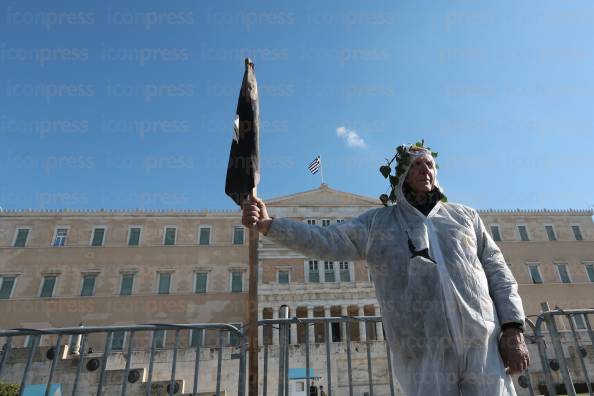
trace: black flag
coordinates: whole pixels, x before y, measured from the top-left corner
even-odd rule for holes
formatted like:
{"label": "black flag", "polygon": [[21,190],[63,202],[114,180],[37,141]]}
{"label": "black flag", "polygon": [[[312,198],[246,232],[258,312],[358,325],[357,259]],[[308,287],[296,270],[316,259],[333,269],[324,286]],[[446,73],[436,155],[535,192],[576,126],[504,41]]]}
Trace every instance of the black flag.
{"label": "black flag", "polygon": [[240,206],[260,180],[259,163],[259,108],[257,83],[253,64],[250,59],[246,58],[244,75],[238,101],[234,129],[233,140],[231,146],[226,178],[225,193],[235,201]]}

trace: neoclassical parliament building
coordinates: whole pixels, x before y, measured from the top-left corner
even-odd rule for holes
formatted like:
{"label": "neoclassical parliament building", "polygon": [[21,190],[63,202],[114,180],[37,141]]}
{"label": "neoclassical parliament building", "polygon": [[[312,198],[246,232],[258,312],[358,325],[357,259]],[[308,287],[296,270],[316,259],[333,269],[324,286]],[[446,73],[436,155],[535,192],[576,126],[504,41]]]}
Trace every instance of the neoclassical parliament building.
{"label": "neoclassical parliament building", "polygon": [[[124,325],[148,323],[226,323],[242,325],[248,293],[248,240],[239,211],[132,211],[102,210],[74,211],[65,209],[60,211],[8,210],[0,211],[0,328],[43,328],[85,325]],[[569,309],[594,307],[594,227],[592,210],[498,210],[478,210],[485,225],[501,249],[518,283],[527,316],[532,318],[541,312],[541,302]],[[321,257],[306,257],[260,237],[258,261],[259,278],[258,311],[260,319],[278,318],[280,306],[286,305],[292,317],[381,316],[365,261],[328,261]],[[348,220],[381,205],[376,199],[335,190],[323,183],[319,188],[266,200],[271,215],[323,226]],[[384,340],[380,323],[360,322],[350,330],[353,341]],[[182,337],[180,345],[213,344],[218,341],[206,332],[190,332]],[[265,326],[259,330],[260,344],[278,344],[278,333]],[[302,344],[306,334],[299,324],[291,324],[290,344]],[[338,322],[331,325],[331,343],[344,341],[344,328]],[[324,342],[324,326],[308,333],[309,343]],[[123,348],[126,342],[126,334],[115,334],[114,349]],[[174,341],[164,330],[157,341],[163,348]],[[578,316],[574,319],[577,330],[585,328],[584,320]],[[235,341],[230,337],[225,341],[231,345]]]}

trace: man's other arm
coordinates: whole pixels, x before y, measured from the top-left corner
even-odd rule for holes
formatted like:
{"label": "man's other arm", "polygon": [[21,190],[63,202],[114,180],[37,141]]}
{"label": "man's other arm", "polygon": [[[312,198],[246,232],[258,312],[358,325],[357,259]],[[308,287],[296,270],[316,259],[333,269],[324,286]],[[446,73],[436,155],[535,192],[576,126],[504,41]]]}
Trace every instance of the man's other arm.
{"label": "man's other arm", "polygon": [[475,210],[475,227],[477,239],[477,250],[478,257],[482,264],[488,281],[490,295],[494,302],[501,325],[508,323],[516,323],[523,326],[524,320],[524,312],[516,281],[511,271],[505,261],[504,257],[499,248],[486,230],[482,221]]}

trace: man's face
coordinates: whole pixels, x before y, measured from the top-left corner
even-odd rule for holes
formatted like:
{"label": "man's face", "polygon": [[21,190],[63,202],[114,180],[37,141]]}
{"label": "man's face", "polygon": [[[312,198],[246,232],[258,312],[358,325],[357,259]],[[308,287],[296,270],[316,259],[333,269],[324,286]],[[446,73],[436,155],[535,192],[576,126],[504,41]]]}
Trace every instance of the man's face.
{"label": "man's face", "polygon": [[435,181],[435,168],[434,163],[431,157],[424,155],[425,156],[418,157],[414,160],[407,174],[406,181],[412,191],[416,193],[429,192],[433,189]]}

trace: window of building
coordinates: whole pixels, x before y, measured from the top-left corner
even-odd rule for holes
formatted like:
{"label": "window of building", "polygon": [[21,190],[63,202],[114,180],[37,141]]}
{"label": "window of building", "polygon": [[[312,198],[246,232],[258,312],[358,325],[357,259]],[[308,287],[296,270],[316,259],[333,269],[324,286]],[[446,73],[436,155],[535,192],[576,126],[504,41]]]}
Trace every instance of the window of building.
{"label": "window of building", "polygon": [[308,281],[311,283],[319,283],[320,281],[318,262],[317,260],[311,260],[308,262],[309,268],[308,277]]}
{"label": "window of building", "polygon": [[[229,345],[235,347],[241,346],[240,345],[240,339],[239,335],[235,332],[233,331],[229,331]],[[232,326],[234,326],[240,330],[241,330],[243,324],[239,323],[231,323]]]}
{"label": "window of building", "polygon": [[529,241],[529,238],[527,228],[525,225],[517,225],[517,227],[519,235],[521,241]]}
{"label": "window of building", "polygon": [[586,325],[586,319],[584,318],[584,314],[574,314],[576,315],[572,315],[576,330],[585,330],[589,327],[587,326]]}
{"label": "window of building", "polygon": [[44,336],[26,336],[24,340],[23,345],[26,348],[32,348],[34,343],[38,346],[41,345],[42,337]]}
{"label": "window of building", "polygon": [[337,223],[341,223],[345,221],[344,219],[337,219],[336,221]]}
{"label": "window of building", "polygon": [[279,270],[278,273],[278,283],[281,284],[289,284],[290,280],[290,271],[286,270]]}
{"label": "window of building", "polygon": [[241,271],[232,271],[231,274],[231,292],[236,292],[238,293],[243,292],[243,272]]}
{"label": "window of building", "polygon": [[196,347],[199,345],[204,345],[204,329],[192,329],[190,332],[190,347]]}
{"label": "window of building", "polygon": [[324,282],[335,282],[334,263],[330,261],[325,261],[324,264]]}
{"label": "window of building", "polygon": [[549,241],[553,241],[557,240],[556,234],[554,229],[553,225],[545,225],[545,228],[547,235]]}
{"label": "window of building", "polygon": [[297,381],[296,384],[296,391],[299,392],[305,392],[305,382],[301,381]]}
{"label": "window of building", "polygon": [[351,281],[351,277],[350,273],[349,264],[348,262],[339,262],[340,276],[340,281],[343,282],[349,282]]}
{"label": "window of building", "polygon": [[568,264],[562,263],[557,263],[559,264],[555,264],[561,282],[564,283],[571,283],[571,281],[568,270],[567,265]]}
{"label": "window of building", "polygon": [[69,353],[73,353],[73,351],[80,347],[80,344],[82,339],[82,335],[81,335],[75,334],[77,335],[69,335],[68,340],[68,347]]}
{"label": "window of building", "polygon": [[594,282],[594,263],[586,263],[585,265],[584,263],[587,275],[590,282]]}
{"label": "window of building", "polygon": [[83,278],[81,292],[81,296],[93,296],[95,292],[95,287],[97,274],[87,274],[83,276]]}
{"label": "window of building", "polygon": [[53,244],[54,247],[63,246],[65,246],[67,242],[68,232],[68,228],[56,228],[54,235]]}
{"label": "window of building", "polygon": [[153,332],[153,337],[155,348],[159,349],[163,349],[165,346],[166,331],[164,330],[157,330]]}
{"label": "window of building", "polygon": [[207,291],[208,272],[196,272],[195,275],[195,283],[194,292],[197,293],[206,293]]}
{"label": "window of building", "polygon": [[49,276],[44,276],[43,279],[41,288],[40,293],[40,297],[53,297],[55,285],[57,280],[57,276],[55,275],[47,275]]}
{"label": "window of building", "polygon": [[542,276],[541,276],[538,264],[530,264],[528,265],[531,278],[533,283],[536,284],[542,284],[543,282]]}
{"label": "window of building", "polygon": [[158,294],[170,294],[171,279],[171,275],[173,275],[169,272],[163,272],[158,274]]}
{"label": "window of building", "polygon": [[15,239],[14,240],[13,247],[25,247],[27,243],[28,237],[30,230],[29,228],[18,228],[16,231]]}
{"label": "window of building", "polygon": [[103,246],[104,242],[105,232],[105,228],[101,227],[95,227],[93,229],[91,242],[91,246]]}
{"label": "window of building", "polygon": [[140,227],[131,227],[129,228],[128,239],[128,245],[131,246],[136,246],[140,245],[142,228]]}
{"label": "window of building", "polygon": [[575,240],[581,241],[583,238],[580,227],[579,225],[573,225],[571,226]]}
{"label": "window of building", "polygon": [[199,229],[199,244],[202,245],[210,245],[211,243],[211,227],[209,226],[200,226]]}
{"label": "window of building", "polygon": [[307,219],[307,224],[311,225],[315,225],[316,224],[316,220],[314,219]]}
{"label": "window of building", "polygon": [[113,334],[112,341],[112,345],[111,347],[113,351],[121,351],[123,350],[125,341],[126,333],[125,331],[115,331]]}
{"label": "window of building", "polygon": [[7,299],[11,298],[15,283],[17,277],[13,276],[0,276],[0,299]]}
{"label": "window of building", "polygon": [[500,230],[499,225],[491,225],[490,227],[491,235],[494,241],[500,241],[502,240]]}
{"label": "window of building", "polygon": [[243,226],[234,226],[233,233],[233,244],[238,245],[243,245],[244,243],[244,230]]}
{"label": "window of building", "polygon": [[572,315],[574,321],[575,327],[578,330],[583,330],[587,329],[586,320],[585,322],[584,315],[582,314],[574,314],[576,315]]}
{"label": "window of building", "polygon": [[121,275],[120,294],[120,295],[124,296],[127,295],[131,295],[133,294],[133,290],[135,274],[133,273],[124,273]]}
{"label": "window of building", "polygon": [[164,240],[164,245],[175,245],[176,241],[176,227],[166,227],[165,231]]}
{"label": "window of building", "polygon": [[323,219],[321,220],[322,222],[322,226],[324,226],[325,227],[330,225],[330,219]]}

